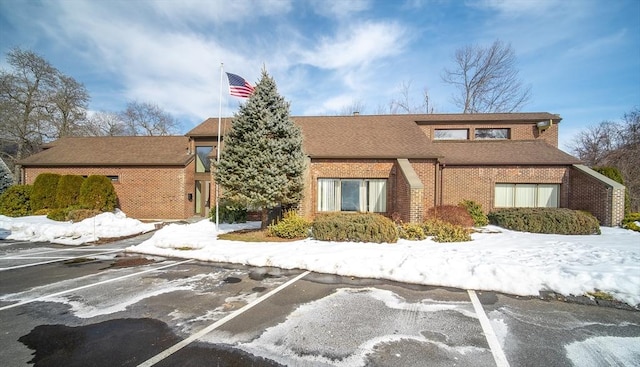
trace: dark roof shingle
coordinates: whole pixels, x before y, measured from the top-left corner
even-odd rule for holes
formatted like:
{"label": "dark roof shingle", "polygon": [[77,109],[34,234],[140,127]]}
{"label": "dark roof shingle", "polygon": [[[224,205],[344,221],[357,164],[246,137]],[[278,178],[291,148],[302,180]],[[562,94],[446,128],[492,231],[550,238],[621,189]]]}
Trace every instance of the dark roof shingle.
{"label": "dark roof shingle", "polygon": [[162,166],[185,165],[194,157],[188,151],[188,138],[184,136],[121,136],[117,137],[72,137],[59,139],[47,145],[45,150],[21,160],[19,164],[26,166],[120,166],[143,165],[151,166],[156,165]]}
{"label": "dark roof shingle", "polygon": [[442,141],[433,143],[434,149],[443,156],[442,163],[456,165],[568,165],[581,163],[578,159],[540,140],[506,140],[502,141],[464,141],[446,142]]}

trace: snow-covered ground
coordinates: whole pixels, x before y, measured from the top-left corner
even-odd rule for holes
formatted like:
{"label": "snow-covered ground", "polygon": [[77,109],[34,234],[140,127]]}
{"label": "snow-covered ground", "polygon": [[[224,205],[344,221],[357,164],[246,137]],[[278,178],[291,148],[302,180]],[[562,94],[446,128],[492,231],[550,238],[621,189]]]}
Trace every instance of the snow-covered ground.
{"label": "snow-covered ground", "polygon": [[[255,222],[238,225],[222,224],[218,232],[214,223],[204,220],[191,224],[171,224],[161,229],[145,242],[126,250],[146,254],[291,269],[296,268],[345,276],[386,279],[411,283],[481,290],[489,290],[524,296],[538,296],[540,291],[552,291],[566,295],[580,295],[597,290],[609,293],[619,300],[635,306],[640,304],[640,233],[618,228],[602,227],[602,235],[578,236],[534,234],[511,231],[492,226],[486,227],[486,233],[474,233],[472,242],[452,243],[437,243],[430,240],[418,241],[401,240],[394,244],[327,242],[308,239],[291,242],[247,243],[217,239],[217,234],[243,228],[256,228],[260,224]],[[116,237],[153,230],[154,225],[142,223],[118,213],[106,213],[78,223],[64,223],[49,221],[44,216],[17,218],[0,217],[0,238],[76,244],[91,241],[96,237]]]}

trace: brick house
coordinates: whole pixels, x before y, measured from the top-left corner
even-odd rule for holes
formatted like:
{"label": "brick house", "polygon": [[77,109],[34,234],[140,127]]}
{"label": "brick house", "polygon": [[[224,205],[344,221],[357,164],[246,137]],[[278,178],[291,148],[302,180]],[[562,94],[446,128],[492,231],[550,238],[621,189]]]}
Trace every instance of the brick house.
{"label": "brick house", "polygon": [[[547,113],[497,113],[493,114],[450,114],[374,115],[291,117],[303,132],[303,147],[308,158],[304,198],[299,211],[310,219],[319,213],[333,211],[369,211],[399,218],[406,222],[419,222],[428,208],[440,205],[455,205],[467,198],[482,204],[485,211],[501,207],[524,206],[564,207],[590,211],[605,225],[618,225],[623,215],[624,187],[581,165],[577,159],[558,149],[558,115]],[[113,177],[122,210],[134,218],[184,218],[195,215],[207,215],[213,193],[209,160],[216,158],[218,118],[209,118],[187,133],[185,137],[126,137],[66,138],[55,142],[42,152],[22,161],[24,182],[31,183],[40,172],[102,174]],[[222,135],[231,128],[231,120],[224,118],[221,127]]]}

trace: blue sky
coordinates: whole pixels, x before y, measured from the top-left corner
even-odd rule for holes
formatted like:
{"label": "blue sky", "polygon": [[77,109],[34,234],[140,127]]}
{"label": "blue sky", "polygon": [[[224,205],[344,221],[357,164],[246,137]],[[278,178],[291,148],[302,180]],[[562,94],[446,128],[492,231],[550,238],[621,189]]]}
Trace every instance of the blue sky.
{"label": "blue sky", "polygon": [[[497,39],[510,44],[516,52],[521,79],[531,87],[532,98],[522,111],[557,113],[562,116],[560,144],[565,151],[576,133],[603,120],[618,121],[623,114],[640,105],[640,0],[430,0],[366,1],[298,0],[170,1],[119,0],[103,1],[60,0],[56,1],[0,0],[0,67],[7,69],[5,53],[15,45],[38,53],[63,72],[84,84],[91,95],[90,110],[119,111],[131,100],[155,103],[178,118],[184,133],[207,118],[219,116],[220,64],[224,62],[224,70],[240,75],[255,85],[263,67],[274,77],[281,95],[290,102],[292,115],[328,115],[341,113],[355,104],[362,105],[362,114],[376,114],[400,96],[402,85],[410,85],[410,96],[417,104],[426,87],[436,113],[460,112],[451,100],[452,88],[441,81],[442,68],[453,66],[453,55],[456,49],[471,44],[488,46]],[[232,115],[242,100],[226,94],[227,81],[223,78],[222,115]]]}

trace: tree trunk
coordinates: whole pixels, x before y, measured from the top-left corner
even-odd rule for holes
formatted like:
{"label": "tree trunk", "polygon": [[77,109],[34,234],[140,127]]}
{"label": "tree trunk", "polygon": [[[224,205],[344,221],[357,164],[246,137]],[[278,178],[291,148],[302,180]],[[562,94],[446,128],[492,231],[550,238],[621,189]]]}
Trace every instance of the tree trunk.
{"label": "tree trunk", "polygon": [[269,209],[265,207],[263,207],[261,211],[261,229],[266,229],[268,225]]}

